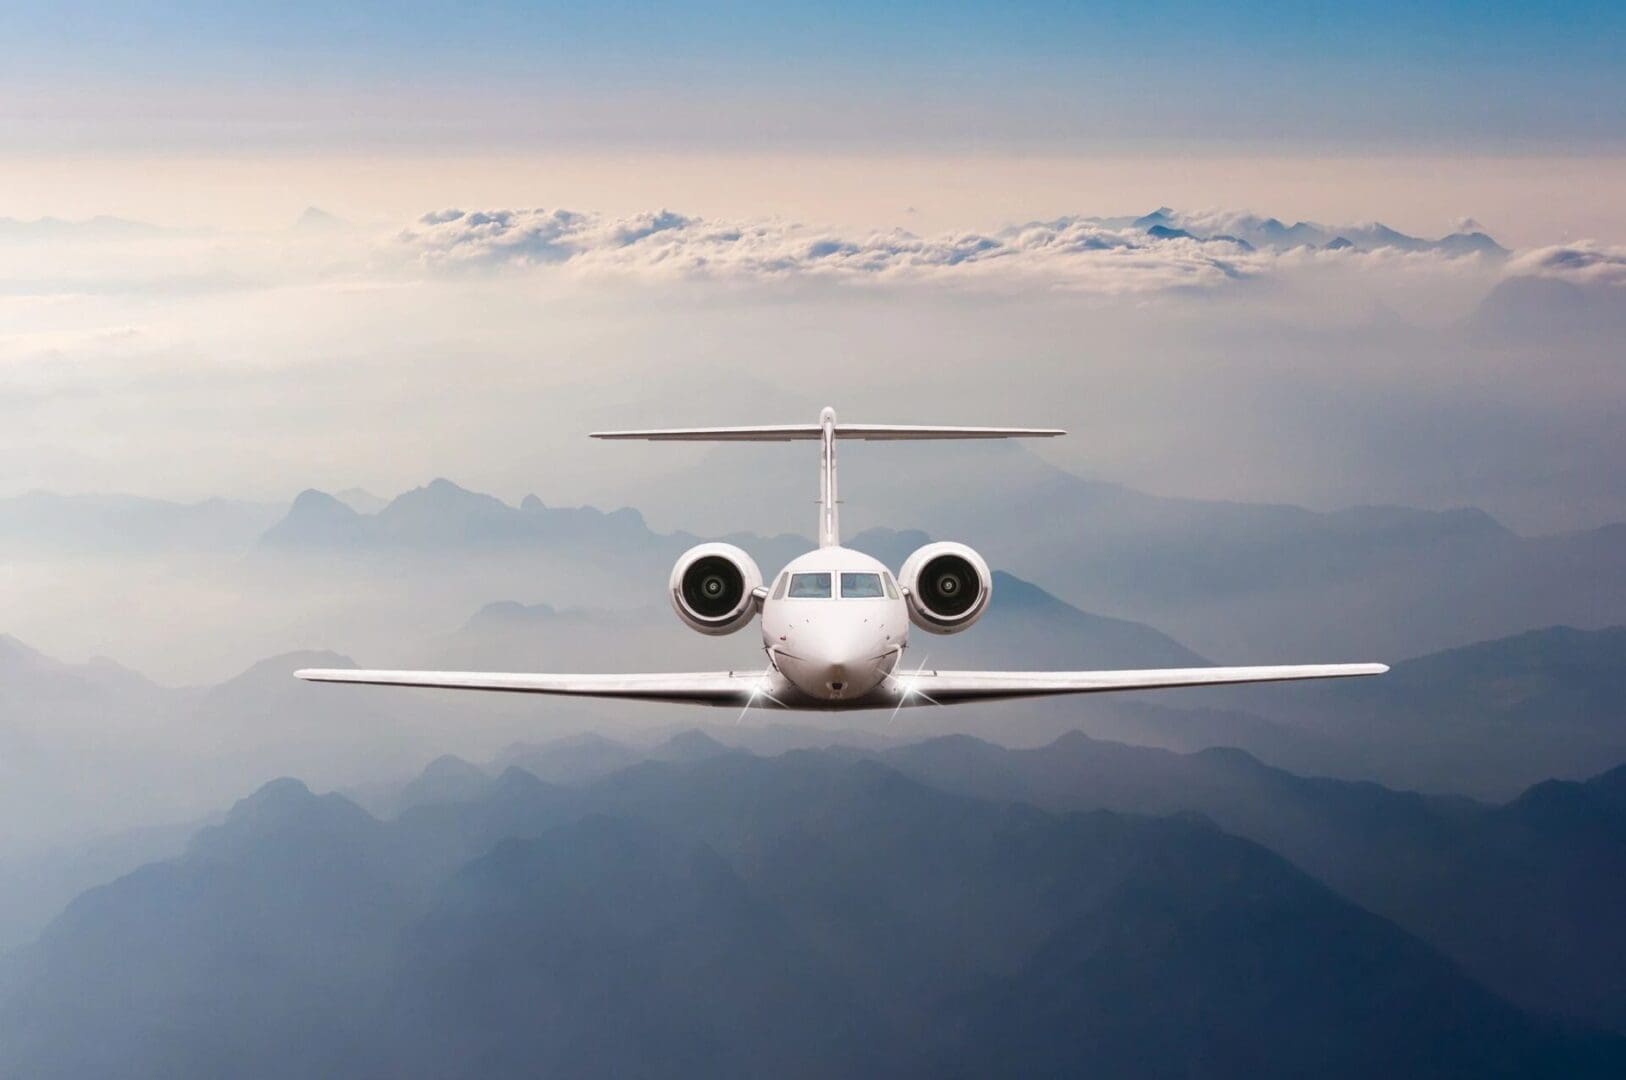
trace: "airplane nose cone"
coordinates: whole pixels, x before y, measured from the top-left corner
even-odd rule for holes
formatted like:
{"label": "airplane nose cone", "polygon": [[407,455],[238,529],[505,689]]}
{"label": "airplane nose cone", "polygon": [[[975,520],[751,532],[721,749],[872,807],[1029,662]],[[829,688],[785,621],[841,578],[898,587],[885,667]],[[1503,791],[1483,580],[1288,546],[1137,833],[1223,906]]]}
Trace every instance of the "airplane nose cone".
{"label": "airplane nose cone", "polygon": [[819,632],[790,643],[796,659],[783,665],[787,674],[802,691],[814,697],[827,700],[850,700],[869,692],[884,678],[885,672],[877,656],[885,651],[874,638],[880,635],[865,633],[866,625],[854,627],[822,627]]}

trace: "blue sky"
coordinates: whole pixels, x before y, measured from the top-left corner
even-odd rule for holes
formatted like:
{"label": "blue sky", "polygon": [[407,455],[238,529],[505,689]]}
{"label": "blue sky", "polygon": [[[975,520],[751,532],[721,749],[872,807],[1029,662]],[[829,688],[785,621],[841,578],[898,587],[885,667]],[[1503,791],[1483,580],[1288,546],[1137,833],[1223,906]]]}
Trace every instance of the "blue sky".
{"label": "blue sky", "polygon": [[1227,9],[1183,3],[1120,5],[1023,2],[999,4],[716,3],[554,5],[505,3],[93,3],[9,5],[0,15],[1,85],[11,97],[0,118],[23,143],[76,146],[234,143],[531,145],[541,141],[677,145],[1038,146],[1053,150],[1152,144],[1278,146],[1324,152],[1400,149],[1614,153],[1626,145],[1626,4],[1256,3]]}

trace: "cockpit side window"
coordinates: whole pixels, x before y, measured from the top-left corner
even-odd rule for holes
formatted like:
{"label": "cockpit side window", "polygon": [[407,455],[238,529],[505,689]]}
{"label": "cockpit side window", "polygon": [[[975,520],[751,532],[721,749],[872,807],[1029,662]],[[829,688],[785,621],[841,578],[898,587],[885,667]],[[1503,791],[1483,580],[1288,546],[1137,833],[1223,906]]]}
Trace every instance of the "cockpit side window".
{"label": "cockpit side window", "polygon": [[887,597],[894,600],[898,599],[898,593],[893,579],[890,573],[883,573],[883,579]]}
{"label": "cockpit side window", "polygon": [[774,587],[772,598],[776,600],[780,599],[784,597],[790,574],[785,573],[781,573]]}
{"label": "cockpit side window", "polygon": [[840,576],[841,597],[846,598],[882,598],[884,594],[880,575],[872,572],[842,572]]}
{"label": "cockpit side window", "polygon": [[827,599],[832,597],[832,575],[828,573],[799,573],[790,575],[788,598],[810,598]]}

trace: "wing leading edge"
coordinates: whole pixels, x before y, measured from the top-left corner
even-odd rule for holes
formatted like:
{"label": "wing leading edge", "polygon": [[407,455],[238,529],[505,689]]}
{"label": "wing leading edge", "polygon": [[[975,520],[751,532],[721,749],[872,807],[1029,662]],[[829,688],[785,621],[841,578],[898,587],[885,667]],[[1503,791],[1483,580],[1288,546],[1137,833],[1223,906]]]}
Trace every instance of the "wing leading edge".
{"label": "wing leading edge", "polygon": [[[870,697],[834,707],[880,707],[936,705],[1072,694],[1368,676],[1388,671],[1383,663],[1060,672],[922,671],[896,675],[889,683],[904,694],[901,703],[895,696]],[[319,682],[536,694],[724,706],[777,706],[776,688],[763,672],[640,673],[636,674],[553,674],[325,669],[306,669],[295,672],[299,679]],[[817,702],[809,707],[832,707],[832,702]]]}
{"label": "wing leading edge", "polygon": [[[823,438],[823,424],[801,424],[695,428],[656,429],[592,432],[590,438],[604,440],[747,442],[817,441]],[[926,425],[843,424],[833,424],[833,436],[839,440],[893,441],[908,440],[954,440],[1058,437],[1066,433],[1061,429],[1014,427],[981,427]]]}
{"label": "wing leading edge", "polygon": [[305,681],[573,696],[717,705],[744,705],[763,690],[761,672],[719,672],[640,674],[546,674],[335,669],[303,669],[294,674]]}
{"label": "wing leading edge", "polygon": [[922,698],[921,704],[950,704],[974,701],[1119,691],[1371,676],[1388,672],[1388,666],[1375,663],[1356,664],[1305,665],[1099,671],[1043,672],[924,671],[896,676],[907,696]]}

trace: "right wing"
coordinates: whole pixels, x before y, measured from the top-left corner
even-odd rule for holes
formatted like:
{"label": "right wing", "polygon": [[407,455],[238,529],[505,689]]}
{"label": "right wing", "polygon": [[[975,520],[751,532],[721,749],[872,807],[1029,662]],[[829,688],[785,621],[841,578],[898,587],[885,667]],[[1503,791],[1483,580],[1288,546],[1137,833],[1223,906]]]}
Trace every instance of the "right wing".
{"label": "right wing", "polygon": [[728,672],[637,674],[547,674],[336,669],[303,669],[293,673],[302,680],[320,682],[540,694],[679,703],[744,706],[764,692],[762,672]]}
{"label": "right wing", "polygon": [[973,701],[1132,690],[1368,676],[1385,673],[1389,668],[1382,664],[1341,664],[1056,672],[1024,672],[924,671],[893,676],[906,692],[906,704],[950,704]]}

